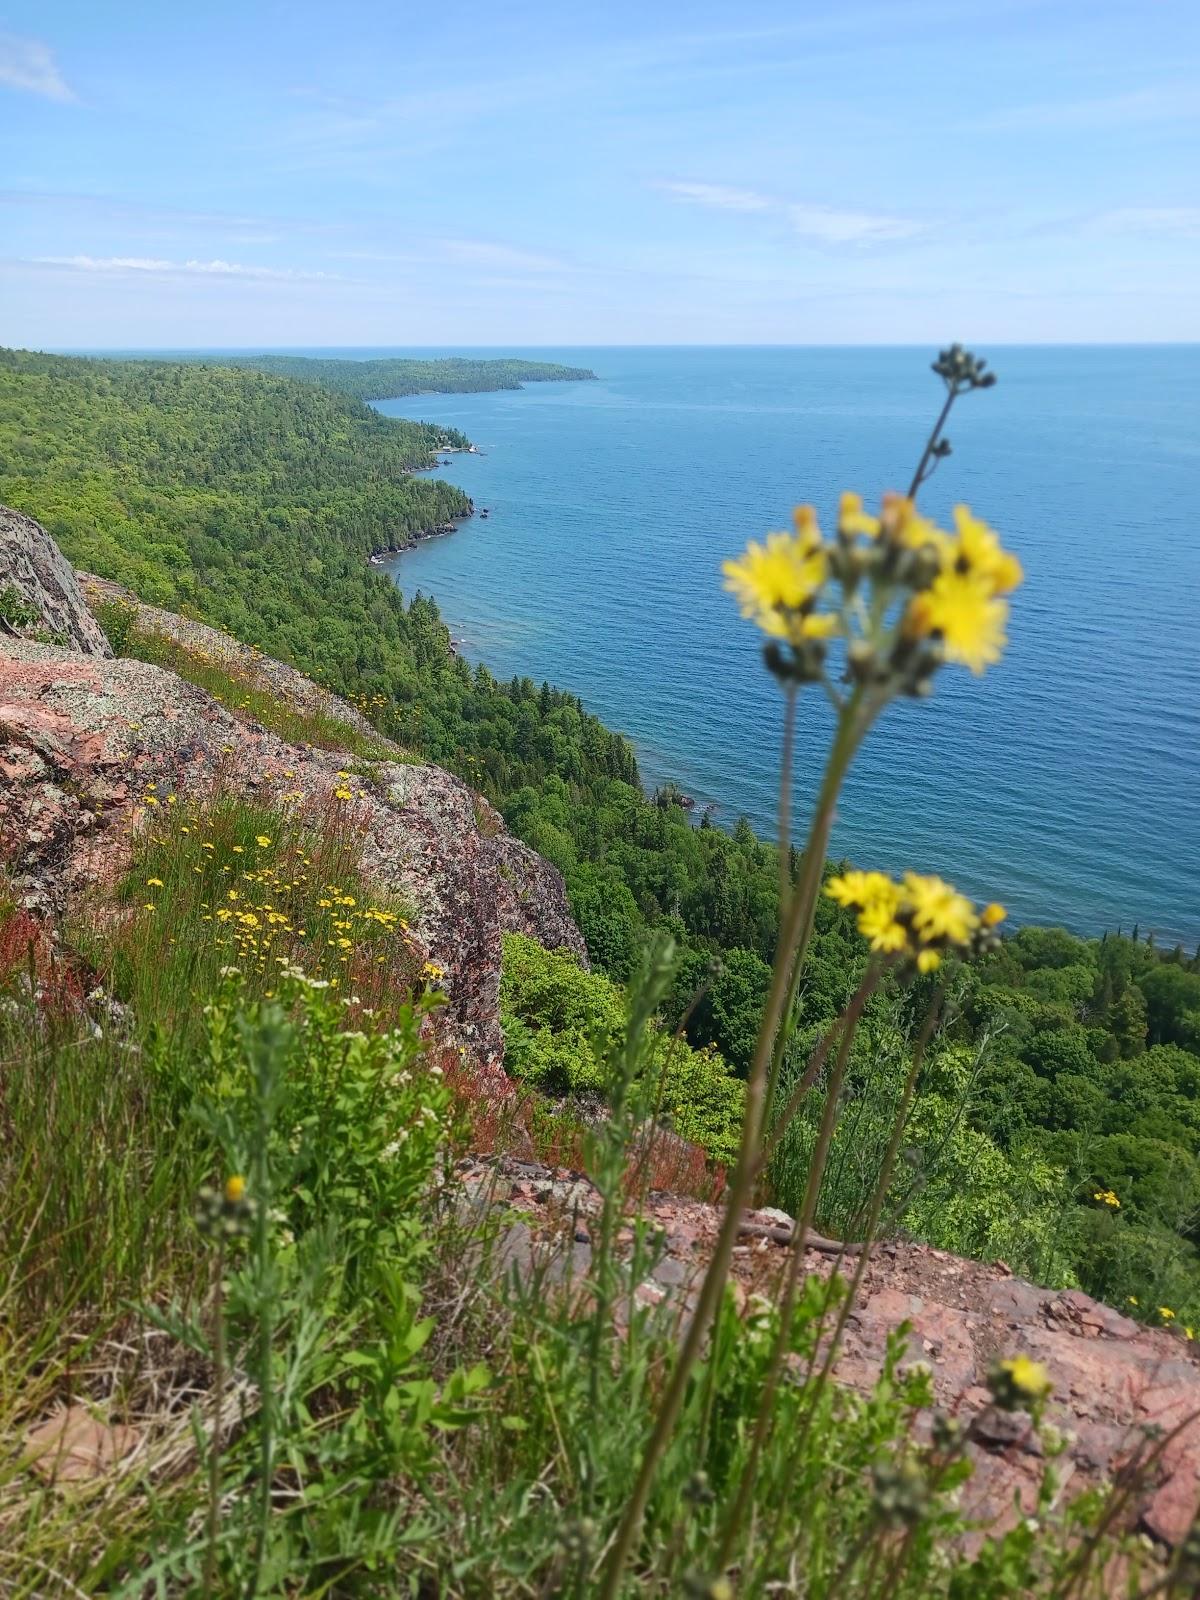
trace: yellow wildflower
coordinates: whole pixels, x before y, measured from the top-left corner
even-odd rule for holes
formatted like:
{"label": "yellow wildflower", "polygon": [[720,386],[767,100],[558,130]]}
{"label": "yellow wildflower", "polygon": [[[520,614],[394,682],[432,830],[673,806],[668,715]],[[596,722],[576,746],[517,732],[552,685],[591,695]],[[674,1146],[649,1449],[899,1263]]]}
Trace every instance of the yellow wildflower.
{"label": "yellow wildflower", "polygon": [[1119,1209],[1121,1203],[1115,1192],[1110,1189],[1097,1191],[1093,1195],[1094,1200],[1103,1203],[1111,1209]]}
{"label": "yellow wildflower", "polygon": [[918,513],[912,500],[894,492],[884,494],[881,523],[883,531],[890,541],[907,549],[917,550],[932,547],[940,553],[949,543],[949,535]]}
{"label": "yellow wildflower", "polygon": [[867,940],[871,949],[876,952],[887,953],[903,951],[909,942],[906,927],[895,918],[896,903],[889,904],[886,900],[877,900],[867,905],[861,910],[857,921],[858,929]]}
{"label": "yellow wildflower", "polygon": [[993,902],[986,906],[980,914],[980,920],[984,927],[992,928],[1005,920],[1007,915],[1005,907],[999,903]]}
{"label": "yellow wildflower", "polygon": [[1158,1307],[1160,1317],[1165,1321],[1170,1321],[1175,1319],[1176,1315],[1175,1311],[1169,1307],[1163,1306]]}
{"label": "yellow wildflower", "polygon": [[969,507],[961,504],[954,508],[954,518],[958,539],[946,547],[947,564],[953,564],[959,571],[967,571],[986,580],[995,594],[1006,594],[1019,586],[1024,577],[1019,559],[1003,549],[995,532],[984,522],[971,514]]}
{"label": "yellow wildflower", "polygon": [[[826,557],[808,523],[797,513],[797,535],[778,532],[768,534],[765,546],[750,540],[742,559],[723,562],[727,589],[737,598],[741,613],[772,637],[795,640],[815,635],[804,627],[805,615],[811,608],[826,577]],[[817,625],[824,632],[832,631],[828,622]]]}
{"label": "yellow wildflower", "polygon": [[970,946],[982,920],[968,899],[938,877],[907,872],[899,883],[884,874],[853,869],[829,879],[824,892],[841,905],[858,909],[857,928],[877,953],[906,953],[921,972],[930,973],[939,967],[946,946]]}
{"label": "yellow wildflower", "polygon": [[840,496],[838,532],[848,537],[861,536],[872,538],[877,537],[882,526],[879,519],[864,512],[861,495],[847,490]]}
{"label": "yellow wildflower", "polygon": [[227,1180],[224,1187],[224,1193],[226,1201],[231,1204],[238,1204],[244,1199],[246,1191],[246,1182],[243,1176],[235,1174],[230,1176]]}
{"label": "yellow wildflower", "polygon": [[147,887],[163,887],[164,884],[162,879],[155,877],[151,877],[145,880]]}
{"label": "yellow wildflower", "polygon": [[968,666],[977,677],[1000,659],[1007,640],[1005,630],[1009,607],[1004,600],[996,598],[987,582],[974,574],[942,571],[930,587],[913,597],[906,614],[905,629],[911,636],[921,637],[934,633],[941,635],[946,660]]}
{"label": "yellow wildflower", "polygon": [[882,898],[895,897],[896,886],[885,874],[875,871],[865,872],[854,868],[841,875],[830,878],[826,886],[826,893],[841,905],[865,907],[869,903]]}
{"label": "yellow wildflower", "polygon": [[1012,1384],[1022,1395],[1032,1399],[1041,1399],[1050,1392],[1052,1385],[1046,1366],[1025,1355],[1019,1355],[1000,1361],[999,1366],[1008,1376]]}
{"label": "yellow wildflower", "polygon": [[911,906],[913,926],[922,939],[929,943],[944,939],[956,944],[965,944],[979,922],[971,902],[938,877],[906,872],[904,876],[906,898]]}
{"label": "yellow wildflower", "polygon": [[256,838],[256,843],[261,847],[265,848],[271,845],[272,840],[269,836],[263,835],[258,835]]}
{"label": "yellow wildflower", "polygon": [[339,788],[334,791],[336,799],[343,801],[347,801],[352,800],[353,796],[350,790],[343,788]]}

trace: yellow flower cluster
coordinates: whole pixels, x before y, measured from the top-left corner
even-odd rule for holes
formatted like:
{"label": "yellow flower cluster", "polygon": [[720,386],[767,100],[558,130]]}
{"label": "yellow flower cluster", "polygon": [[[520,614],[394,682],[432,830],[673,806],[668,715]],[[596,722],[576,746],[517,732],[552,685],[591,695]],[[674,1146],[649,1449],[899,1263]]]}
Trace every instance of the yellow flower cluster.
{"label": "yellow flower cluster", "polygon": [[827,638],[839,628],[837,615],[817,613],[814,608],[828,574],[828,562],[813,507],[801,506],[794,512],[794,533],[776,532],[768,534],[765,546],[752,540],[740,561],[727,560],[723,565],[727,588],[737,597],[743,616],[754,621],[768,636],[799,645],[805,640]]}
{"label": "yellow flower cluster", "polygon": [[[315,882],[313,861],[298,842],[277,849],[271,833],[257,833],[247,845],[202,836],[211,827],[200,813],[186,810],[173,814],[175,848],[183,846],[184,858],[173,857],[172,873],[186,873],[188,865],[201,882],[196,889],[207,897],[193,903],[200,926],[208,925],[208,937],[229,947],[229,973],[266,975],[308,953],[303,965],[316,971],[332,963],[329,981],[336,986],[340,967],[356,984],[363,959],[394,966],[398,974],[414,971],[414,945],[406,922],[397,910],[360,902],[358,896],[336,883]],[[162,869],[143,879],[147,891],[167,888]],[[172,838],[152,832],[150,843],[172,852]],[[186,927],[187,907],[176,898],[171,913]],[[141,907],[148,915],[159,911],[152,899]]]}
{"label": "yellow flower cluster", "polygon": [[1013,1409],[1013,1402],[1033,1403],[1044,1399],[1051,1393],[1053,1385],[1046,1367],[1025,1354],[1020,1354],[1014,1357],[999,1360],[989,1374],[989,1386],[998,1404]]}
{"label": "yellow flower cluster", "polygon": [[793,531],[770,533],[764,545],[752,540],[741,558],[723,563],[726,586],[737,598],[741,611],[771,639],[791,647],[793,659],[786,668],[772,655],[772,668],[802,681],[820,676],[825,641],[837,635],[846,639],[850,674],[862,681],[898,685],[907,693],[924,693],[932,673],[943,660],[966,665],[976,674],[998,661],[1005,645],[1009,595],[1023,580],[1018,559],[1003,549],[994,531],[962,504],[954,509],[954,531],[943,530],[918,513],[911,499],[885,495],[879,516],[865,512],[861,496],[847,491],[841,498],[836,538],[824,540],[813,507],[806,505],[795,510]]}
{"label": "yellow flower cluster", "polygon": [[824,892],[839,904],[857,911],[857,927],[874,952],[911,961],[920,973],[936,970],[947,950],[972,948],[988,937],[1007,915],[1003,907],[994,903],[977,912],[972,902],[939,877],[908,872],[898,881],[881,872],[850,870],[829,880]]}
{"label": "yellow flower cluster", "polygon": [[[909,604],[903,625],[910,638],[939,637],[947,660],[968,666],[977,676],[999,660],[1007,640],[1005,631],[1010,607],[1004,597],[1020,585],[1024,575],[1017,557],[1003,550],[994,532],[961,504],[954,509],[956,533],[952,536],[928,524],[916,536],[937,558],[937,572],[929,586],[915,594]],[[909,521],[910,525],[924,520],[913,516]]]}
{"label": "yellow flower cluster", "polygon": [[1114,1190],[1108,1189],[1094,1192],[1093,1199],[1113,1210],[1120,1208],[1121,1203]]}
{"label": "yellow flower cluster", "polygon": [[[309,933],[323,931],[300,925],[313,909],[308,874],[298,861],[279,869],[267,863],[239,874],[241,883],[248,887],[230,887],[225,894],[225,903],[211,908],[205,902],[206,918],[226,928],[238,959],[263,973],[281,939],[290,948],[299,939],[312,944]],[[324,948],[338,964],[347,965],[368,943],[376,945],[380,935],[392,935],[408,945],[408,925],[399,913],[376,906],[359,907],[356,897],[334,884],[326,884],[315,902],[315,910],[336,913],[328,919]]]}

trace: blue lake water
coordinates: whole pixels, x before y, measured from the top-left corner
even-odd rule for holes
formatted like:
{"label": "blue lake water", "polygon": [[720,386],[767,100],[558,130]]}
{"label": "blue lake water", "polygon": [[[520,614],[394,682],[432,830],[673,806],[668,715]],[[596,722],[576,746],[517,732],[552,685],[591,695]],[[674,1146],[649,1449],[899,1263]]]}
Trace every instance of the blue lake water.
{"label": "blue lake water", "polygon": [[[1025,564],[1005,661],[980,682],[961,669],[943,670],[932,702],[892,706],[851,771],[831,847],[861,865],[939,871],[976,896],[1002,898],[1020,921],[1060,922],[1085,934],[1136,922],[1167,940],[1200,938],[1200,632],[1200,347],[995,349],[998,386],[960,401],[949,430],[955,451],[922,493],[923,508],[943,519],[963,499],[996,526]],[[905,488],[943,391],[927,367],[934,351],[907,349],[606,349],[523,352],[592,367],[601,381],[470,396],[424,396],[380,403],[386,413],[443,421],[467,432],[483,454],[456,456],[445,474],[491,514],[399,558],[391,568],[403,591],[433,593],[465,654],[503,677],[519,674],[569,687],[598,715],[633,738],[648,785],[672,778],[729,826],[743,812],[764,835],[773,829],[781,696],[761,665],[757,638],[720,585],[719,563],[810,499],[830,521],[841,489]],[[829,712],[816,690],[802,700],[797,754],[799,794],[810,793],[829,731]]]}

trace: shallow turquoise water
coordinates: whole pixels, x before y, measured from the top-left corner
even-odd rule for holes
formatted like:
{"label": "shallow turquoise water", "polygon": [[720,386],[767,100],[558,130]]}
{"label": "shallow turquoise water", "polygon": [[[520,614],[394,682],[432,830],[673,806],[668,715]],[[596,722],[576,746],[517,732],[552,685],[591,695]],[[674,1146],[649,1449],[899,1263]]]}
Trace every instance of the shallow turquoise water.
{"label": "shallow turquoise water", "polygon": [[[1015,600],[1007,659],[981,683],[959,669],[943,672],[932,703],[893,706],[861,756],[844,791],[832,847],[862,865],[942,871],[974,895],[1003,898],[1020,920],[1059,921],[1084,933],[1137,922],[1168,940],[1200,938],[1200,689],[1196,613],[1200,589],[1200,348],[1001,349],[992,353],[1000,384],[961,402],[949,428],[955,451],[923,493],[924,508],[943,517],[962,498],[995,524],[1026,565],[1027,581]],[[561,684],[634,740],[649,785],[671,776],[728,825],[742,812],[764,833],[772,827],[781,698],[761,667],[756,639],[720,586],[719,562],[811,498],[828,518],[841,488],[905,487],[941,393],[925,350],[735,349],[538,350],[597,370],[600,383],[536,386],[519,392],[382,401],[385,412],[444,421],[466,431],[484,454],[455,457],[446,473],[491,514],[401,557],[392,568],[403,590],[433,593],[466,654],[503,677],[520,674]],[[802,705],[798,759],[801,794],[811,788],[830,719],[813,692]]]}

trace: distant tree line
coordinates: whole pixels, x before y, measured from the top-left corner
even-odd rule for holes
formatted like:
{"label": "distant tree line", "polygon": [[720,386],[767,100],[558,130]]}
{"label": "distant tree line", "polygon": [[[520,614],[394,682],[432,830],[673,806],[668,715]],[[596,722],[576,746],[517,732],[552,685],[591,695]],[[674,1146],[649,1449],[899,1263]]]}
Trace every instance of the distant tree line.
{"label": "distant tree line", "polygon": [[346,359],[300,357],[270,354],[233,358],[231,364],[311,383],[366,401],[428,393],[466,393],[517,389],[531,382],[596,380],[594,371],[547,362],[502,358],[497,359],[449,358],[425,359],[408,358]]}

